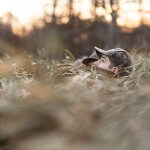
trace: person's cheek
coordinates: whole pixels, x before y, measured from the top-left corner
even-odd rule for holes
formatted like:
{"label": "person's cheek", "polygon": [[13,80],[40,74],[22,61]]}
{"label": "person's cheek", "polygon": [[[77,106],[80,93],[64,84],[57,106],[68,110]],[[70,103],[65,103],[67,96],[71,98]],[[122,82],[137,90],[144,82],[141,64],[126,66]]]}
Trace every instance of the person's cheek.
{"label": "person's cheek", "polygon": [[103,68],[104,67],[104,63],[100,61],[99,61],[97,66],[100,68]]}
{"label": "person's cheek", "polygon": [[103,63],[100,63],[99,66],[99,68],[108,69],[107,64]]}

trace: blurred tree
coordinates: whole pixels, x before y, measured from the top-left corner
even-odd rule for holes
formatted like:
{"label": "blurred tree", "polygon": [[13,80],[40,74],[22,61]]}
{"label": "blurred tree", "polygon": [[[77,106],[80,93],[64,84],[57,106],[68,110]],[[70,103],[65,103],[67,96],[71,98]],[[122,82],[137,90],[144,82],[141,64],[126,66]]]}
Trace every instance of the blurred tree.
{"label": "blurred tree", "polygon": [[105,0],[99,0],[100,2],[100,6],[105,9],[106,8],[105,5]]}
{"label": "blurred tree", "polygon": [[92,14],[95,19],[96,19],[97,14],[96,16],[96,10],[99,4],[99,1],[101,0],[92,0]]}
{"label": "blurred tree", "polygon": [[13,33],[13,26],[12,24],[14,23],[19,24],[19,22],[18,18],[13,15],[12,13],[8,12],[7,12],[1,17],[0,18],[0,37],[5,40],[8,41],[15,41],[14,43],[16,42],[17,44],[18,40],[18,39],[16,35],[14,34]]}
{"label": "blurred tree", "polygon": [[71,20],[73,16],[73,0],[69,0],[69,7],[68,5],[69,9],[68,7],[69,11],[69,20]]}
{"label": "blurred tree", "polygon": [[109,0],[111,11],[111,21],[112,19],[111,24],[109,24],[108,30],[109,32],[108,37],[108,41],[107,48],[114,48],[116,46],[117,42],[117,33],[118,35],[117,31],[118,33],[117,28],[117,18],[118,14],[117,16],[118,11],[117,13],[118,9],[118,0]]}
{"label": "blurred tree", "polygon": [[54,23],[56,23],[56,16],[57,18],[56,13],[57,1],[58,0],[53,0],[53,8],[52,21]]}
{"label": "blurred tree", "polygon": [[99,6],[106,10],[106,12],[110,13],[111,18],[111,22],[108,26],[108,32],[107,43],[106,48],[112,48],[116,46],[117,42],[117,21],[119,4],[119,0],[92,0],[92,6],[93,8],[92,11],[93,9],[92,13],[95,19],[96,19],[96,10],[98,6],[99,8]]}

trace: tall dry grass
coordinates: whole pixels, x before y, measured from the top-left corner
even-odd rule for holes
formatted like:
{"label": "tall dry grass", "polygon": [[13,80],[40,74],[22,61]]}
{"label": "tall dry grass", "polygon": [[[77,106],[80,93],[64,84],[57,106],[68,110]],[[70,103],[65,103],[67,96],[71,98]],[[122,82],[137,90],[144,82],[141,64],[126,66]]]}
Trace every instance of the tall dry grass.
{"label": "tall dry grass", "polygon": [[133,56],[134,67],[134,71],[128,76],[120,78],[114,78],[104,72],[98,72],[90,68],[87,68],[81,64],[81,60],[77,60],[70,54],[68,54],[66,59],[60,62],[48,62],[41,60],[43,59],[34,60],[30,57],[24,57],[20,56],[3,58],[0,63],[0,81],[1,85],[0,94],[0,149],[5,150],[77,150],[75,149],[84,150],[92,149],[97,150],[101,149],[106,150],[134,150],[148,150],[150,146],[149,142],[150,134],[150,100],[149,96],[150,88],[150,56],[136,55]]}

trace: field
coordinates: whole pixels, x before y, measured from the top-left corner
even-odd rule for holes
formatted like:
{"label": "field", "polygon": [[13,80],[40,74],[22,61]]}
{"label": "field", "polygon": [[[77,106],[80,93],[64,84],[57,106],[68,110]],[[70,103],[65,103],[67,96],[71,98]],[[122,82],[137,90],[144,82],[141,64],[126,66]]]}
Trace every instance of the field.
{"label": "field", "polygon": [[65,60],[59,61],[47,61],[40,58],[35,59],[27,55],[16,55],[13,57],[7,56],[1,59],[0,64],[0,81],[1,85],[0,92],[0,149],[3,150],[82,150],[138,150],[149,150],[150,144],[149,140],[150,136],[150,98],[149,94],[150,90],[150,58],[149,54],[145,55],[133,53],[132,57],[134,64],[134,70],[129,77],[114,78],[81,65],[81,59],[76,60],[72,54],[68,52]]}

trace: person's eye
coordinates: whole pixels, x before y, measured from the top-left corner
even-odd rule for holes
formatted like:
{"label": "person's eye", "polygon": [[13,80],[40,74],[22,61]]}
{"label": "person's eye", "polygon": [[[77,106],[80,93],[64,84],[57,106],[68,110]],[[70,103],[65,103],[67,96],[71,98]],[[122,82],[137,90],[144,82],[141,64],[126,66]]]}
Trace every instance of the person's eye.
{"label": "person's eye", "polygon": [[102,62],[105,62],[106,59],[103,57],[101,58]]}

